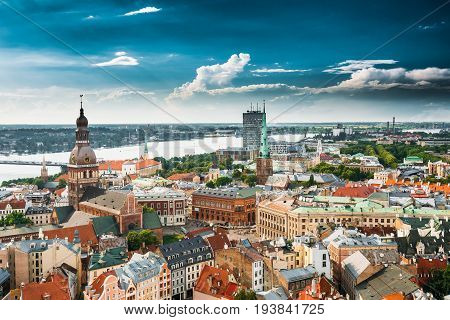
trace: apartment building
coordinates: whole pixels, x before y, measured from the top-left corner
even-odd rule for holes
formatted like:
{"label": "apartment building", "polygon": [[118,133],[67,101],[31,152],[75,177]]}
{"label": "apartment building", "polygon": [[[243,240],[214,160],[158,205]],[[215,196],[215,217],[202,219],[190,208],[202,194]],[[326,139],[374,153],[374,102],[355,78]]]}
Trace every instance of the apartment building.
{"label": "apartment building", "polygon": [[166,261],[171,273],[171,279],[172,299],[176,300],[185,299],[189,299],[193,297],[193,290],[202,270],[205,265],[213,266],[213,253],[205,240],[200,236],[160,246],[158,252]]}

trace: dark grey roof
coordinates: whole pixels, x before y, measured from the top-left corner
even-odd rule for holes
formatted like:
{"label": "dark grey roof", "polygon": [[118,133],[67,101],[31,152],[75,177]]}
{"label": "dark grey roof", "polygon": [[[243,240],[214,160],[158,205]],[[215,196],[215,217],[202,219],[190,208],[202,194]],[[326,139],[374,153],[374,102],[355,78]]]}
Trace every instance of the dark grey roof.
{"label": "dark grey roof", "polygon": [[288,282],[295,282],[297,281],[309,279],[314,277],[314,275],[316,272],[315,268],[311,266],[308,266],[304,268],[299,268],[287,270],[282,270],[280,271],[280,275]]}
{"label": "dark grey roof", "polygon": [[127,197],[128,192],[116,191],[107,191],[107,192],[101,195],[94,198],[89,199],[87,202],[105,207],[112,209],[119,210],[125,205]]}
{"label": "dark grey roof", "polygon": [[[212,259],[212,253],[210,248],[206,242],[200,235],[191,239],[187,239],[160,246],[160,250],[167,262],[170,268],[171,268],[177,264],[181,267],[185,267],[189,265]],[[201,256],[201,260],[197,260],[199,256]],[[191,262],[188,260],[192,258],[194,260]],[[209,257],[206,256],[209,254]]]}
{"label": "dark grey roof", "polygon": [[51,209],[47,207],[28,207],[28,209],[26,211],[25,215],[31,215],[38,214],[51,213],[53,212],[52,209]]}
{"label": "dark grey roof", "polygon": [[58,219],[58,223],[61,224],[68,222],[70,218],[73,214],[75,211],[74,207],[72,206],[64,206],[60,207],[54,207],[54,209]]}
{"label": "dark grey roof", "polygon": [[91,186],[87,186],[84,190],[84,192],[80,202],[87,201],[90,199],[97,197],[106,193],[106,190],[98,187]]}
{"label": "dark grey roof", "polygon": [[258,188],[246,188],[242,189],[234,188],[229,188],[227,189],[204,189],[198,190],[193,193],[193,195],[204,195],[213,197],[229,199],[242,198],[246,198],[255,197],[256,193],[262,189]]}
{"label": "dark grey roof", "polygon": [[10,277],[9,271],[6,269],[4,269],[0,268],[0,285],[8,281],[9,281]]}
{"label": "dark grey roof", "polygon": [[406,295],[408,295],[420,288],[409,279],[413,276],[395,265],[392,265],[385,268],[355,287],[357,294],[364,300],[380,300],[387,295],[394,293],[402,292]]}

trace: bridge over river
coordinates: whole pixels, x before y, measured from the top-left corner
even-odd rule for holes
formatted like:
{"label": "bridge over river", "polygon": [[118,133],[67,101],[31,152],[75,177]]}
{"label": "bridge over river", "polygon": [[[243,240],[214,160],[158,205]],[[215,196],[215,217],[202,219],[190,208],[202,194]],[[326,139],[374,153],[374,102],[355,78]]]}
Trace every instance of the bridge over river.
{"label": "bridge over river", "polygon": [[[0,160],[0,164],[9,165],[17,165],[36,166],[42,166],[42,162],[36,161],[29,161],[9,160]],[[63,168],[67,167],[68,163],[58,162],[46,161],[46,166],[60,167]]]}

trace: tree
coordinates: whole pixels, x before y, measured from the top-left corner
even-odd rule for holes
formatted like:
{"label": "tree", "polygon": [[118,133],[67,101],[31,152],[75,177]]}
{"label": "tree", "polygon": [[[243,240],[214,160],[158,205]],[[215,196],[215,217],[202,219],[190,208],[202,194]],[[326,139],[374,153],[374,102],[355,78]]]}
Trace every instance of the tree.
{"label": "tree", "polygon": [[316,183],[314,179],[314,175],[312,174],[311,173],[309,180],[304,182],[302,185],[306,187],[310,187],[314,185],[316,185]]}
{"label": "tree", "polygon": [[155,245],[159,244],[159,241],[152,231],[148,230],[143,230],[139,232],[139,237],[141,244],[148,245]]}
{"label": "tree", "polygon": [[252,290],[250,290],[240,289],[236,294],[234,298],[236,300],[257,300],[256,293]]}
{"label": "tree", "polygon": [[431,292],[436,299],[443,299],[445,296],[450,295],[450,265],[447,265],[446,269],[442,270],[433,270],[431,278],[426,286],[426,290]]}
{"label": "tree", "polygon": [[5,216],[0,219],[0,226],[4,226],[23,225],[28,225],[33,223],[32,221],[23,214],[16,211],[13,211],[13,212]]}
{"label": "tree", "polygon": [[139,237],[139,233],[135,231],[130,231],[127,236],[128,248],[130,251],[134,251],[139,249],[141,245],[140,239]]}
{"label": "tree", "polygon": [[222,176],[224,177],[220,177],[216,179],[215,184],[218,187],[227,185],[231,183],[232,181],[232,179],[226,176]]}
{"label": "tree", "polygon": [[134,251],[139,249],[144,244],[145,246],[150,245],[155,245],[159,244],[159,241],[152,231],[148,230],[141,230],[140,232],[134,231],[130,231],[127,236],[128,248],[130,251]]}
{"label": "tree", "polygon": [[35,178],[33,184],[35,184],[38,188],[39,189],[43,189],[45,184],[44,180],[40,178]]}
{"label": "tree", "polygon": [[244,181],[249,187],[254,187],[256,184],[257,180],[256,175],[252,174],[248,174],[250,175],[247,175]]}
{"label": "tree", "polygon": [[58,188],[65,188],[67,185],[67,181],[66,183],[65,179],[60,179],[59,181]]}
{"label": "tree", "polygon": [[215,188],[216,186],[214,182],[215,181],[210,180],[206,183],[206,187],[209,188]]}
{"label": "tree", "polygon": [[242,173],[240,170],[236,169],[234,170],[232,175],[233,179],[241,179]]}

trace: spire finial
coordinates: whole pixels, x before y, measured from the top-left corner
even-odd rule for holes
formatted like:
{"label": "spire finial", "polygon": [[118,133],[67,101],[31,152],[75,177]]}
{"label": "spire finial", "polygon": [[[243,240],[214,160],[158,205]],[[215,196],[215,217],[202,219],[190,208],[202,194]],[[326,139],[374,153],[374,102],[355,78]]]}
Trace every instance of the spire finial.
{"label": "spire finial", "polygon": [[80,94],[80,114],[84,114],[83,103],[83,98],[84,94]]}
{"label": "spire finial", "polygon": [[265,113],[265,98],[263,101],[263,113]]}

